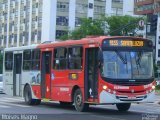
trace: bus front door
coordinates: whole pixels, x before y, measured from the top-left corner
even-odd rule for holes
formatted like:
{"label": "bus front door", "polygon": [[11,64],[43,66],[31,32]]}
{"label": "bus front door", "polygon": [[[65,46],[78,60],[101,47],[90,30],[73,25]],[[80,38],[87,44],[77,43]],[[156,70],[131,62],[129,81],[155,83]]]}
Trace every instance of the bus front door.
{"label": "bus front door", "polygon": [[13,96],[22,96],[22,92],[21,88],[22,80],[21,73],[22,69],[21,65],[22,67],[22,54],[14,54],[14,60],[13,75]]}
{"label": "bus front door", "polygon": [[51,63],[52,55],[52,51],[48,51],[46,52],[42,52],[42,56],[41,71],[41,79],[42,77],[41,82],[41,97],[44,98],[50,99],[51,95]]}
{"label": "bus front door", "polygon": [[98,56],[97,58],[98,54],[98,48],[87,48],[86,50],[85,59],[86,63],[85,61],[85,100],[92,99],[96,99],[98,96]]}

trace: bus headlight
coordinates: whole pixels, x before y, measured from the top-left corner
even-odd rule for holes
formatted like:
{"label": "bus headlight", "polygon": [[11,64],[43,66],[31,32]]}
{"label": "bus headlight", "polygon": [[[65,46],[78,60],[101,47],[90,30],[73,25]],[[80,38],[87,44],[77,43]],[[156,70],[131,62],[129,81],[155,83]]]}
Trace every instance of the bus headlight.
{"label": "bus headlight", "polygon": [[155,86],[153,84],[152,89],[155,89]]}
{"label": "bus headlight", "polygon": [[103,89],[106,90],[107,88],[107,86],[105,85],[103,85]]}

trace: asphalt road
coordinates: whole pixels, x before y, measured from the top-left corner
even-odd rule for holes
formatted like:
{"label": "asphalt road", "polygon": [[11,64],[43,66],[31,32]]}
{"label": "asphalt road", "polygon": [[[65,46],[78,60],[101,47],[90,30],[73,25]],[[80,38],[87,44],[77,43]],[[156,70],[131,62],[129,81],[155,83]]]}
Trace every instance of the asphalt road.
{"label": "asphalt road", "polygon": [[[128,112],[120,112],[116,109],[115,105],[108,105],[90,106],[89,112],[77,112],[74,108],[74,106],[67,107],[63,107],[58,103],[46,103],[42,102],[41,105],[35,106],[29,106],[25,104],[23,98],[15,97],[8,96],[4,94],[0,94],[0,120],[160,120],[160,105],[155,102],[156,103],[150,104],[133,104]],[[157,100],[159,99],[158,97]]]}

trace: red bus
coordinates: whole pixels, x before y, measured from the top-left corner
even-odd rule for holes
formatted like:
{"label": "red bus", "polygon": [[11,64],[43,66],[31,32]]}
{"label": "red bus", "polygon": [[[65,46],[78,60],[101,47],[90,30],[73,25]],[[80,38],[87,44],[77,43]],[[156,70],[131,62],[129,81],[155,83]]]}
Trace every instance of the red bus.
{"label": "red bus", "polygon": [[[154,102],[155,84],[153,73],[153,46],[151,41],[146,39],[135,37],[118,36],[116,37],[100,36],[98,37],[92,37],[84,38],[80,40],[69,40],[62,42],[41,44],[30,47],[13,48],[9,48],[5,49],[4,75],[7,80],[7,71],[9,67],[8,63],[10,62],[14,65],[13,70],[13,76],[9,79],[13,78],[13,93],[9,92],[10,88],[7,84],[5,84],[6,88],[5,92],[10,94],[15,95],[23,96],[27,104],[31,105],[36,104],[40,104],[42,100],[55,101],[59,101],[61,105],[70,105],[74,104],[76,111],[86,111],[89,107],[89,105],[112,104],[115,104],[120,111],[125,111],[129,110],[131,103]],[[16,77],[22,81],[17,85],[21,85],[18,91],[16,87],[15,87],[17,79],[15,81],[15,76],[20,75],[20,77]],[[15,62],[20,61],[22,62]]]}

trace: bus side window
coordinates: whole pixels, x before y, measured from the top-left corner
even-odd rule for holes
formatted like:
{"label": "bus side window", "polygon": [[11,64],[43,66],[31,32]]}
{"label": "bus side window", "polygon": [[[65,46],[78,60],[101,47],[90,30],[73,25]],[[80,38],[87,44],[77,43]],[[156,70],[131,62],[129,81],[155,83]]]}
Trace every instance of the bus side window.
{"label": "bus side window", "polygon": [[5,70],[12,70],[13,68],[13,53],[11,52],[6,52],[5,55]]}
{"label": "bus side window", "polygon": [[24,50],[23,55],[23,70],[31,70],[32,64],[31,54],[31,50]]}
{"label": "bus side window", "polygon": [[39,70],[40,68],[40,50],[38,50],[36,49],[32,51],[32,70]]}
{"label": "bus side window", "polygon": [[68,52],[69,50],[68,59],[68,68],[71,69],[82,69],[82,58],[83,48],[81,47],[71,47],[73,48],[69,48]]}
{"label": "bus side window", "polygon": [[56,48],[54,51],[54,69],[58,70],[62,70],[66,69],[67,63],[67,49],[65,48]]}

